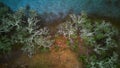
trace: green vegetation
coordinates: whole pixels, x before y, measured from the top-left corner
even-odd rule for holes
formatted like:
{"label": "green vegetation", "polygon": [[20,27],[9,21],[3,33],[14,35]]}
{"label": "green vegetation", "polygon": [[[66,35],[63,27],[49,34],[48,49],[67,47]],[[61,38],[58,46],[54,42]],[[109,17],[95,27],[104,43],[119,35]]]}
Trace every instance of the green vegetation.
{"label": "green vegetation", "polygon": [[[80,58],[79,59],[83,61],[85,64],[86,68],[119,68],[116,66],[118,66],[120,62],[119,59],[119,55],[120,41],[119,43],[120,39],[120,31],[116,28],[109,23],[111,22],[107,22],[103,20],[96,20],[94,21],[90,19],[88,19],[86,14],[84,13],[80,14],[82,15],[78,15],[72,14],[70,16],[70,20],[67,21],[59,26],[59,30],[58,32],[63,34],[63,35],[69,39],[67,42],[68,45],[73,45],[72,48],[74,51],[79,49],[78,46],[79,46],[78,44],[76,45],[74,40],[73,39],[73,38],[78,37],[82,38],[83,40],[84,46],[87,47],[91,48],[92,54],[89,54],[89,56],[85,55],[87,56],[80,56]],[[79,33],[79,34],[77,33],[78,31]]]}
{"label": "green vegetation", "polygon": [[13,11],[9,10],[11,9],[7,7],[7,6],[0,2],[0,18],[1,18],[11,12]]}
{"label": "green vegetation", "polygon": [[118,30],[108,22],[103,21],[99,20],[97,21],[93,21],[87,18],[87,17],[84,13],[80,16],[78,16],[72,15],[72,19],[75,20],[76,24],[78,24],[78,28],[80,28],[80,36],[83,40],[84,45],[91,48],[93,52],[88,58],[87,56],[85,61],[84,59],[87,68],[117,68],[117,65],[119,65],[119,55],[117,51],[119,51],[116,49],[120,47],[120,42],[119,44],[120,38],[119,34],[120,36],[119,30]]}
{"label": "green vegetation", "polygon": [[2,20],[2,23],[0,25],[1,29],[0,27],[0,52],[3,53],[9,52],[15,45],[18,45],[18,48],[21,44],[22,46],[22,50],[28,54],[30,56],[32,56],[38,48],[39,49],[41,46],[46,47],[50,47],[50,46],[53,42],[55,40],[49,40],[50,36],[49,35],[49,31],[47,27],[41,28],[39,27],[41,26],[36,24],[40,23],[40,19],[37,18],[37,14],[38,15],[36,12],[32,11],[30,11],[28,19],[26,16],[25,18],[24,10],[22,9],[20,10],[19,10],[13,14],[8,14],[8,17],[4,17],[0,20]]}
{"label": "green vegetation", "polygon": [[[110,24],[110,23],[103,20],[99,20],[93,21],[87,18],[87,15],[84,13],[80,14],[82,15],[78,15],[70,14],[70,19],[69,19],[64,23],[60,24],[57,29],[59,30],[56,32],[56,36],[63,35],[69,40],[66,41],[69,46],[73,48],[71,49],[75,51],[79,51],[79,43],[82,43],[73,39],[75,39],[79,37],[84,40],[83,41],[84,45],[83,46],[91,48],[92,53],[90,54],[88,55],[90,56],[84,55],[79,57],[79,60],[83,62],[86,67],[87,68],[118,68],[120,61],[119,51],[120,45],[120,31]],[[22,47],[21,49],[31,57],[36,51],[40,50],[41,52],[48,51],[50,47],[54,42],[54,41],[51,37],[49,29],[46,27],[41,28],[40,25],[37,24],[41,22],[41,19],[37,19],[38,15],[35,11],[29,11],[29,16],[27,17],[24,10],[19,10],[13,14],[8,14],[7,16],[9,17],[2,17],[0,25],[0,54],[7,53],[11,51],[15,46],[19,46],[18,47],[22,45]],[[59,47],[56,46],[56,51]]]}

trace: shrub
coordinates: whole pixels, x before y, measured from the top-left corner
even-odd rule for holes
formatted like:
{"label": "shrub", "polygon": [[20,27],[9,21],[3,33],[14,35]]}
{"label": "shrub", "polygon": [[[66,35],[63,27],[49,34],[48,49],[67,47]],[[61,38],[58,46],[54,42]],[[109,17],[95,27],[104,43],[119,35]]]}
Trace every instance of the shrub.
{"label": "shrub", "polygon": [[1,2],[0,3],[0,17],[1,19],[3,15],[6,16],[4,15],[8,15],[7,14],[12,12],[9,7],[8,7]]}
{"label": "shrub", "polygon": [[79,26],[80,25],[79,27],[81,28],[80,33],[81,33],[80,37],[84,40],[85,45],[89,46],[88,45],[93,49],[93,50],[96,58],[92,58],[92,59],[91,58],[91,57],[87,59],[90,59],[92,60],[89,61],[87,62],[90,66],[87,68],[116,68],[118,60],[118,53],[117,55],[115,48],[116,50],[118,46],[119,47],[120,36],[118,35],[120,34],[119,31],[120,30],[118,30],[108,22],[102,21],[101,20],[95,21],[91,21],[91,20],[86,17],[88,16],[84,16],[84,13],[83,16],[83,20],[84,20],[83,22],[81,18],[81,22],[78,22]]}
{"label": "shrub", "polygon": [[70,15],[70,19],[72,20],[68,20],[65,24],[64,22],[60,28],[59,33],[61,33],[66,36],[66,37],[71,38],[72,35],[77,35],[77,30],[79,30],[80,37],[84,40],[83,41],[84,45],[91,48],[93,51],[93,55],[95,56],[90,55],[90,57],[86,57],[85,63],[87,68],[116,68],[118,63],[119,63],[118,58],[119,60],[118,56],[119,56],[116,49],[118,48],[116,47],[120,47],[119,44],[120,38],[119,34],[120,36],[119,30],[117,29],[108,22],[107,22],[103,20],[97,20],[93,21],[89,19],[85,13],[80,14],[82,15],[76,15],[74,14]]}
{"label": "shrub", "polygon": [[13,14],[9,14],[8,16],[10,17],[6,17],[2,18],[2,24],[0,24],[0,38],[1,36],[0,41],[0,51],[10,52],[8,51],[11,50],[12,46],[13,48],[15,44],[18,44],[23,45],[22,51],[23,49],[23,51],[28,53],[29,56],[30,54],[30,56],[35,53],[35,48],[39,49],[41,46],[46,47],[50,47],[51,43],[52,45],[53,40],[48,39],[50,38],[49,31],[47,28],[48,27],[40,28],[40,25],[37,24],[40,23],[40,19],[37,18],[38,14],[34,11],[30,10],[29,12],[29,16],[28,18],[25,14],[25,10],[21,9],[22,10],[19,10]]}

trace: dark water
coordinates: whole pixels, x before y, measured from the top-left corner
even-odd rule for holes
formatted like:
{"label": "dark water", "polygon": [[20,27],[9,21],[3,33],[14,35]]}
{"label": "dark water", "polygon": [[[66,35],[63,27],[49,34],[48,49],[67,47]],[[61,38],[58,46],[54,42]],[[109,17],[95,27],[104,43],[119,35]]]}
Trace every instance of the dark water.
{"label": "dark water", "polygon": [[[112,20],[115,20],[117,23],[118,24],[120,20],[119,21],[120,15],[120,0],[0,0],[0,2],[2,2],[8,6],[14,11],[18,10],[19,8],[24,7],[27,5],[29,5],[31,9],[33,9],[42,14],[47,13],[47,14],[51,14],[54,15],[50,17],[50,19],[59,18],[63,18],[68,14],[71,9],[73,11],[71,12],[78,14],[82,11],[86,12],[89,16],[94,16],[100,18],[98,17]],[[62,17],[61,15],[62,12]]]}

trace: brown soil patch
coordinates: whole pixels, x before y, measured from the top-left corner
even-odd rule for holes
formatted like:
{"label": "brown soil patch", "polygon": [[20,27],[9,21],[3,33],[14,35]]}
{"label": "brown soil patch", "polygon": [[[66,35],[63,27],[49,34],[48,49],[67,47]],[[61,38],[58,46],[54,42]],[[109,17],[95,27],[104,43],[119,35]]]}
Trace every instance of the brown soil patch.
{"label": "brown soil patch", "polygon": [[53,50],[48,53],[40,53],[35,55],[31,58],[28,58],[28,56],[23,55],[15,61],[13,61],[15,62],[11,64],[15,67],[12,68],[22,67],[20,68],[82,68],[82,63],[79,62],[77,58],[76,54],[69,49],[68,48],[64,49],[59,48],[59,50],[53,49],[55,50]]}
{"label": "brown soil patch", "polygon": [[82,66],[82,62],[79,62],[77,58],[78,57],[76,53],[72,51],[71,50],[67,45],[66,42],[67,39],[65,37],[61,36],[56,38],[55,37],[55,42],[53,46],[51,47],[49,52],[38,53],[34,55],[34,56],[30,58],[26,55],[22,55],[18,58],[13,61],[11,61],[7,64],[0,65],[1,66],[0,68],[83,68]]}

